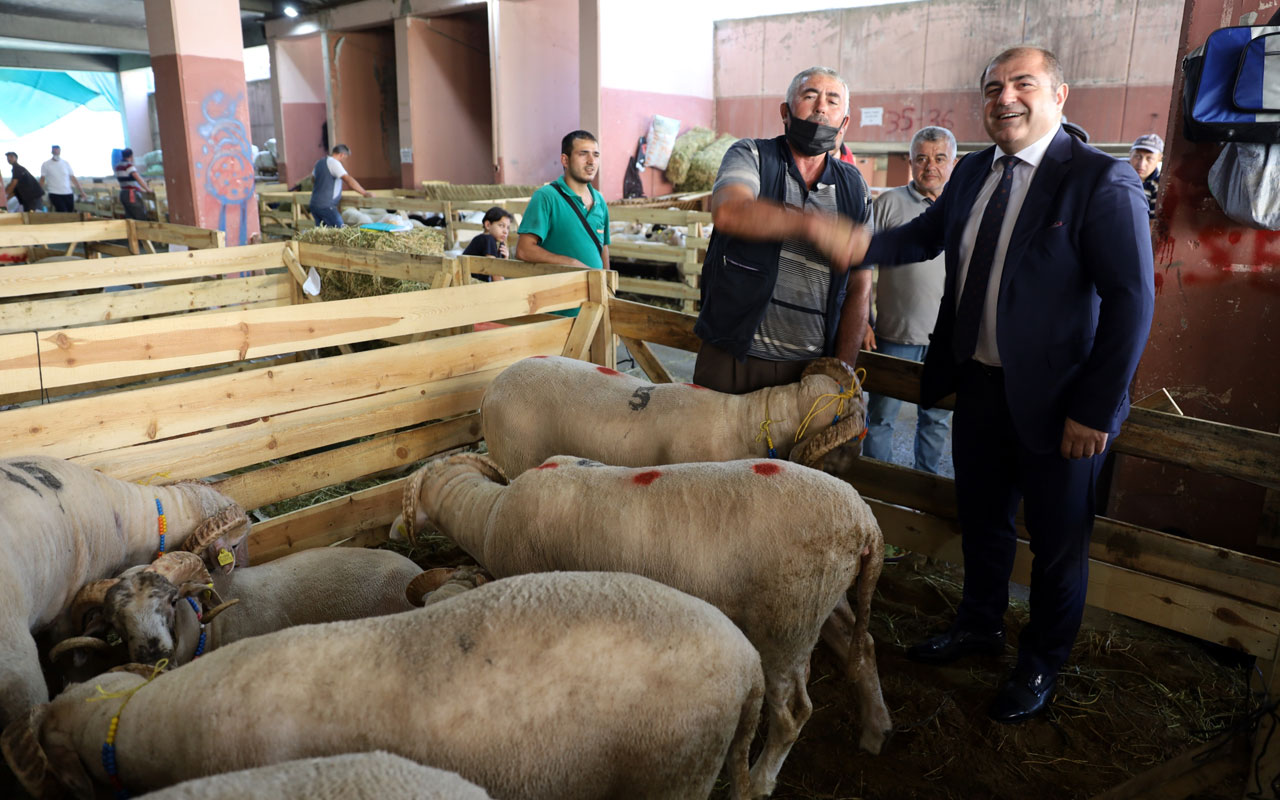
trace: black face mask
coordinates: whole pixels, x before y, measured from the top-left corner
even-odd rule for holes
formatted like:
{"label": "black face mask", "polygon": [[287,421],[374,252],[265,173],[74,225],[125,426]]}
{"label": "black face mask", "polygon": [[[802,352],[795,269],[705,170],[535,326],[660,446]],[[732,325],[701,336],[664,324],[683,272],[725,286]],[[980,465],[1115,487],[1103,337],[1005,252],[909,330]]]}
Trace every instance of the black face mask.
{"label": "black face mask", "polygon": [[786,129],[786,136],[788,141],[797,151],[806,156],[818,156],[834,150],[839,127],[827,125],[797,118],[788,111],[788,115],[790,122]]}

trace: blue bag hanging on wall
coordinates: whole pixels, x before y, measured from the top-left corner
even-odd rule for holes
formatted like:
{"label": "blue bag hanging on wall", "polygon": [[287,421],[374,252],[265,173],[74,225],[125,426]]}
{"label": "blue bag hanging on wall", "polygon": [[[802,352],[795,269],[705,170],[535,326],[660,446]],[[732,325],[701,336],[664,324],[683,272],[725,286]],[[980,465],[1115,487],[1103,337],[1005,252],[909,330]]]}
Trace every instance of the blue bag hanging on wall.
{"label": "blue bag hanging on wall", "polygon": [[1190,53],[1182,62],[1185,79],[1183,91],[1184,135],[1189,141],[1280,143],[1280,23],[1280,11],[1265,25],[1220,28],[1211,33],[1203,46]]}

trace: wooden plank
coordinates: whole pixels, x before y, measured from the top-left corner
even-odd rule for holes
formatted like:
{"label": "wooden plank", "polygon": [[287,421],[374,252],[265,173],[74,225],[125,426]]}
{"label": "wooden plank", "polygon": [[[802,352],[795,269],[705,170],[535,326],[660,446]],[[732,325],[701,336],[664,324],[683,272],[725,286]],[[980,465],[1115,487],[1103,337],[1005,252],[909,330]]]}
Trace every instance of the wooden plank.
{"label": "wooden plank", "polygon": [[152,442],[293,411],[420,384],[449,377],[500,368],[527,356],[560,354],[572,321],[564,318],[551,322],[486,331],[282,366],[278,368],[216,378],[196,384],[152,387],[131,393],[128,408],[110,398],[81,398],[53,405],[27,407],[0,412],[0,457],[36,453],[67,458]]}
{"label": "wooden plank", "polygon": [[568,338],[560,355],[569,358],[582,360],[587,357],[593,338],[604,316],[604,307],[600,303],[586,302],[582,306],[578,316],[576,317]]}
{"label": "wooden plank", "polygon": [[125,479],[142,480],[157,474],[173,480],[216,474],[259,464],[266,458],[281,458],[371,435],[477,411],[486,388],[500,370],[492,370],[365,396],[344,399],[340,402],[252,420],[244,424],[139,446],[76,457],[72,460]]}
{"label": "wooden plank", "polygon": [[[1097,517],[1090,547],[1091,559],[1183,583],[1264,606],[1280,608],[1280,563],[1163,533],[1103,517]],[[957,519],[954,480],[866,458],[858,458],[842,476],[864,496],[912,508],[949,520]],[[1019,534],[1024,540],[1028,536],[1019,516]]]}
{"label": "wooden plank", "polygon": [[128,227],[125,220],[92,220],[94,221],[56,223],[40,225],[27,225],[8,227],[0,229],[0,247],[42,245],[54,243],[81,242],[114,239],[126,239],[128,235]]}
{"label": "wooden plank", "polygon": [[255,525],[248,541],[251,563],[263,563],[300,550],[329,545],[349,539],[354,539],[349,543],[364,546],[386,540],[390,524],[400,512],[405,479],[398,480],[316,505]]}
{"label": "wooden plank", "polygon": [[641,303],[610,298],[609,308],[614,331],[617,335],[676,348],[696,353],[700,346],[700,341],[693,332],[694,316]]}
{"label": "wooden plank", "polygon": [[1203,790],[1223,786],[1222,782],[1239,770],[1249,757],[1249,739],[1241,732],[1230,732],[1189,750],[1166,762],[1133,777],[1118,786],[1095,796],[1092,800],[1182,800],[1190,795]]}
{"label": "wooden plank", "polygon": [[684,300],[700,300],[700,291],[696,288],[672,281],[645,279],[626,277],[619,277],[619,290],[625,292],[644,295]]}
{"label": "wooden plank", "polygon": [[712,215],[708,212],[637,207],[618,205],[610,205],[609,210],[610,222],[639,222],[649,224],[661,224],[673,226],[686,226],[700,223],[709,225],[713,222]]}
{"label": "wooden plank", "polygon": [[213,307],[234,306],[275,300],[289,302],[291,295],[289,278],[280,274],[246,278],[235,278],[176,285],[155,286],[118,292],[78,295],[72,298],[57,298],[21,300],[0,304],[0,333],[36,329],[46,330],[125,320],[137,317],[173,313]]}
{"label": "wooden plank", "polygon": [[252,509],[327,487],[351,481],[381,471],[412,464],[438,453],[477,443],[482,439],[479,413],[471,414],[409,430],[385,434],[341,448],[287,461],[215,482],[214,488],[232,498],[246,509]]}
{"label": "wooden plank", "polygon": [[333,247],[298,241],[298,258],[303,266],[341,270],[355,273],[427,283],[444,267],[442,257],[351,248]]}
{"label": "wooden plank", "polygon": [[641,244],[618,241],[609,245],[609,251],[610,259],[628,259],[640,261],[671,263],[683,263],[686,259],[686,252],[684,248],[661,244]]}
{"label": "wooden plank", "polygon": [[1154,392],[1139,400],[1133,402],[1132,407],[1165,412],[1181,416],[1185,415],[1169,393],[1167,389],[1162,388],[1158,391]]}
{"label": "wooden plank", "polygon": [[510,278],[519,278],[542,275],[563,274],[570,272],[583,272],[586,268],[549,264],[541,264],[514,260],[473,256],[460,256],[458,260],[473,274],[480,274]]}
{"label": "wooden plank", "polygon": [[149,241],[186,246],[190,249],[205,249],[225,246],[225,232],[167,222],[137,221],[136,228],[138,237]]}
{"label": "wooden plank", "polygon": [[613,330],[608,310],[608,300],[615,295],[618,276],[617,272],[591,270],[588,275],[589,302],[600,304],[603,310],[603,316],[599,326],[592,338],[588,358],[594,363],[616,369],[617,361],[618,340]]}
{"label": "wooden plank", "polygon": [[[18,391],[77,384],[114,377],[123,378],[170,369],[187,369],[302,350],[445,329],[534,312],[576,308],[587,296],[586,276],[575,273],[485,284],[274,308],[230,311],[198,317],[165,318],[51,332],[37,336],[39,351],[35,350],[29,334],[0,334],[0,383]],[[192,252],[219,254],[246,248]]]}
{"label": "wooden plank", "polygon": [[[85,260],[50,264],[13,266],[0,270],[0,298],[108,287],[144,282],[180,280],[282,266],[280,251],[284,244],[272,243],[237,247],[126,257],[107,260]],[[104,245],[94,245],[101,250]]]}
{"label": "wooden plank", "polygon": [[654,383],[672,383],[673,379],[646,343],[642,341],[625,337],[621,337],[623,343],[635,361]]}
{"label": "wooden plank", "polygon": [[[1280,631],[1280,612],[1219,595],[1212,592],[1091,560],[1087,601],[1090,605],[1266,658],[1274,656]],[[957,526],[954,521],[870,499],[866,499],[879,523],[887,543],[954,563],[963,562]],[[1028,543],[1019,539],[1012,580],[1026,585],[1029,580],[1032,557]]]}

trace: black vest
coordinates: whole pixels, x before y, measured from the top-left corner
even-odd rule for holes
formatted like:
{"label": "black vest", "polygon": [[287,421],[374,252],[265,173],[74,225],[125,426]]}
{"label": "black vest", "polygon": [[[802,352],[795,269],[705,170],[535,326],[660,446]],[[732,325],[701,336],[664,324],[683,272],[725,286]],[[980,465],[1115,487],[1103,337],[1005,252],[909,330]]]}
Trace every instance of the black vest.
{"label": "black vest", "polygon": [[[713,230],[704,262],[701,280],[701,309],[694,331],[701,340],[731,353],[739,360],[745,360],[753,338],[763,318],[774,291],[782,242],[751,241],[720,234]],[[786,198],[786,172],[791,160],[784,135],[773,139],[755,139],[760,159],[760,197],[783,203]],[[832,158],[830,164],[836,177],[836,196],[839,213],[865,225],[871,215],[871,196],[859,171],[851,165]],[[824,322],[825,336],[824,355],[834,355],[835,339],[848,281],[848,273],[831,275]]]}

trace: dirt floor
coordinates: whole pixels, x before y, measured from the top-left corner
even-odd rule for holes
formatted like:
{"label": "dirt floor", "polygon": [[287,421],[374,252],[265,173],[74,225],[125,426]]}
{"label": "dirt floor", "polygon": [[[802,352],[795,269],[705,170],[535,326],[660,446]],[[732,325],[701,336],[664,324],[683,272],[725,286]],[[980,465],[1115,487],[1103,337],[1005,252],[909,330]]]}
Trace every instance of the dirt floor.
{"label": "dirt floor", "polygon": [[[1046,716],[1018,726],[999,725],[985,718],[986,705],[1012,665],[1014,646],[1004,658],[975,658],[941,669],[906,660],[906,646],[947,625],[960,596],[961,569],[909,555],[884,567],[873,609],[872,627],[885,699],[894,720],[895,734],[880,757],[858,751],[857,707],[851,685],[841,679],[834,657],[820,644],[813,658],[809,691],[815,710],[784,766],[774,797],[783,800],[1060,800],[1093,797],[1244,722],[1254,705],[1246,685],[1253,664],[1234,653],[1097,609],[1089,609],[1072,658],[1060,680],[1056,701]],[[441,538],[431,537],[408,555],[433,567],[470,563],[466,555]],[[1236,773],[1214,789],[1190,796],[1198,800],[1239,800],[1246,779],[1243,760]],[[1006,621],[1013,641],[1028,616],[1026,602],[1014,599]],[[729,797],[722,780],[713,800]]]}

